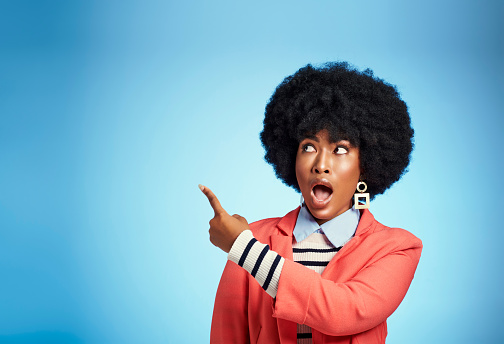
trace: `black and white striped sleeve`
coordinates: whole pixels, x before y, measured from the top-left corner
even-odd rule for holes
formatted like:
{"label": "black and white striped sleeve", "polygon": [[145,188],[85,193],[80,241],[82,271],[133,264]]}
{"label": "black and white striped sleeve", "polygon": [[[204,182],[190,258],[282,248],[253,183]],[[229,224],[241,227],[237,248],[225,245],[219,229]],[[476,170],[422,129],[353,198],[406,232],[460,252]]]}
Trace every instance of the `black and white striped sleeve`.
{"label": "black and white striped sleeve", "polygon": [[256,240],[250,230],[245,230],[236,239],[228,255],[228,259],[234,262],[249,272],[258,282],[267,293],[274,298],[277,292],[280,275],[285,259],[275,252],[269,249],[269,245],[263,244]]}

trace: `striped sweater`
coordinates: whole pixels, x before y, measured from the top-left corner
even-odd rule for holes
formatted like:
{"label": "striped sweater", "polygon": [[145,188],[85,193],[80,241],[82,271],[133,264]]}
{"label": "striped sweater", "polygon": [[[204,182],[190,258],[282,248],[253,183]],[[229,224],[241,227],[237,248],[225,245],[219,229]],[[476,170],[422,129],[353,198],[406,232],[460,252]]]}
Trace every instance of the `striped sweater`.
{"label": "striped sweater", "polygon": [[[277,292],[280,275],[285,259],[275,252],[270,250],[268,245],[263,244],[257,241],[253,236],[251,230],[246,230],[240,234],[233,245],[228,257],[232,261],[236,263],[245,269],[253,276],[266,292],[274,298]],[[334,247],[323,233],[315,232],[300,242],[293,242],[293,260],[321,274],[329,262],[339,250],[342,247]],[[312,344],[312,334],[311,329],[308,325],[298,324],[297,329],[297,344]]]}

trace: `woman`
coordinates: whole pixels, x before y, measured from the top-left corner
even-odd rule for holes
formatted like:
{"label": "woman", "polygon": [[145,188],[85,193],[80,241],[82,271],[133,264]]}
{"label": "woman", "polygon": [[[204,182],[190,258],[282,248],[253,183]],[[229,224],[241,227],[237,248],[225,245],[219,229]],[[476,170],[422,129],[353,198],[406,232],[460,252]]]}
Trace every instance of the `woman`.
{"label": "woman", "polygon": [[216,214],[210,222],[210,241],[230,254],[217,291],[212,322],[211,343],[384,343],[387,333],[386,320],[401,303],[413,278],[421,253],[422,245],[420,240],[406,230],[386,227],[377,221],[369,211],[369,201],[400,179],[409,163],[413,137],[409,114],[395,87],[375,77],[370,70],[360,72],[345,63],[330,63],[318,69],[308,65],[285,79],[277,88],[267,105],[261,139],[266,151],[265,160],[273,165],[278,178],[301,193],[304,200],[301,206],[281,218],[266,219],[249,224],[239,215],[228,215],[210,189],[200,185]]}

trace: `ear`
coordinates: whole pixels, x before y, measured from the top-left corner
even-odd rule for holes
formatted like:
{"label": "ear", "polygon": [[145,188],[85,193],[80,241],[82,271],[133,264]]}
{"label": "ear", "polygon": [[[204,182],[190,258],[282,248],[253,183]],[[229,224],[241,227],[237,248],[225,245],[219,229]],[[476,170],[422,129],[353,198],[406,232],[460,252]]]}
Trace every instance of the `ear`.
{"label": "ear", "polygon": [[361,163],[359,167],[360,171],[360,174],[359,181],[362,181],[366,179],[366,174],[364,169]]}

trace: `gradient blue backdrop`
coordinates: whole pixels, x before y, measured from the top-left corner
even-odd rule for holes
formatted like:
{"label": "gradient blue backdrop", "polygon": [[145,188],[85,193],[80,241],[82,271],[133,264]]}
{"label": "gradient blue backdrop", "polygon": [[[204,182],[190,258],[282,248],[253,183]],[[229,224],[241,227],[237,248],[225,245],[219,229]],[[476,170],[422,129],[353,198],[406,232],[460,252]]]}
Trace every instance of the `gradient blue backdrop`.
{"label": "gradient blue backdrop", "polygon": [[208,242],[208,221],[214,214],[196,184],[211,186],[229,213],[239,213],[251,221],[284,214],[298,205],[299,196],[276,179],[271,167],[264,162],[259,137],[265,104],[279,82],[306,64],[347,59],[359,68],[372,68],[376,75],[396,84],[408,104],[417,138],[409,174],[371,205],[376,218],[387,225],[406,228],[423,239],[425,249],[408,296],[389,320],[389,343],[497,343],[503,341],[503,227],[499,218],[502,207],[504,56],[503,2],[486,0],[352,1],[22,1],[0,2],[0,343],[207,343],[213,302],[226,255]]}

